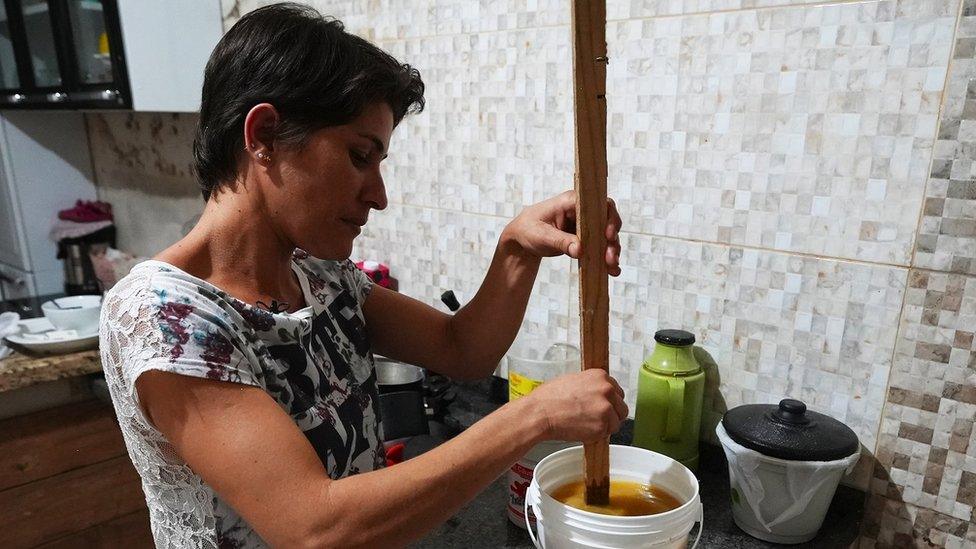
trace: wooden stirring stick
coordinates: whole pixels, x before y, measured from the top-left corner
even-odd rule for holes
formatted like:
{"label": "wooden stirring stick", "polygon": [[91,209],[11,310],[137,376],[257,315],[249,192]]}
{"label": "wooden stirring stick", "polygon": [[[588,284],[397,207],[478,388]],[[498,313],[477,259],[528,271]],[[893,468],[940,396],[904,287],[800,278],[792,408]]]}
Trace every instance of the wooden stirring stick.
{"label": "wooden stirring stick", "polygon": [[[582,365],[583,369],[598,368],[608,371],[608,327],[609,315],[608,274],[605,260],[607,212],[606,99],[606,67],[608,62],[605,35],[606,20],[605,0],[573,0],[572,11],[574,102],[575,118],[575,186],[577,194],[576,228],[582,246],[579,264]],[[609,503],[609,439],[584,445],[586,503],[599,505]]]}

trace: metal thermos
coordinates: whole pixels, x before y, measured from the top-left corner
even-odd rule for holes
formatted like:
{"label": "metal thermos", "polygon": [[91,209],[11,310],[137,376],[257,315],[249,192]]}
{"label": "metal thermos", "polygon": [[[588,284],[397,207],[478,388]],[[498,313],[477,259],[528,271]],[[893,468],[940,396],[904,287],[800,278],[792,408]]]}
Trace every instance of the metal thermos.
{"label": "metal thermos", "polygon": [[644,362],[639,373],[633,444],[668,456],[680,462],[695,471],[699,460],[698,447],[704,388],[705,376],[693,353],[694,335],[682,330],[660,330],[655,335],[656,345],[652,355]]}
{"label": "metal thermos", "polygon": [[100,293],[98,282],[94,273],[94,269],[88,256],[88,245],[83,243],[63,244],[63,263],[65,286],[65,291],[68,295],[95,294]]}

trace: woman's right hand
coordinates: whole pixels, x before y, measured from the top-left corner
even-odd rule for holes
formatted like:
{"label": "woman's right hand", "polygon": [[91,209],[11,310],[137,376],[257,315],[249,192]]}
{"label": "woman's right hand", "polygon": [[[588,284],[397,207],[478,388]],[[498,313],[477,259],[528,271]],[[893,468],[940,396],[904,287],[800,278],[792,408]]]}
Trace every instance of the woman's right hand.
{"label": "woman's right hand", "polygon": [[600,369],[591,369],[576,373],[568,374],[546,382],[521,399],[541,423],[543,440],[555,440],[593,442],[601,440],[616,432],[622,421],[628,417],[628,406],[623,402],[624,394],[618,383],[606,372]]}

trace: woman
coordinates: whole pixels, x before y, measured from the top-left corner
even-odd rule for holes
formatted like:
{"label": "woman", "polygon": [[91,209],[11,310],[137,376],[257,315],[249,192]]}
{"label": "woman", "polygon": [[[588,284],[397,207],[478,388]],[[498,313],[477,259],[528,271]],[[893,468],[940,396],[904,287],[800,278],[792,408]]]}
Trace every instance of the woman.
{"label": "woman", "polygon": [[[487,377],[511,343],[519,327],[542,256],[579,254],[579,243],[571,232],[575,196],[569,192],[526,209],[505,228],[480,291],[453,317],[372,283],[347,260],[370,210],[382,210],[388,204],[380,171],[394,128],[406,114],[423,108],[420,74],[310,9],[289,4],[264,7],[243,17],[219,42],[206,68],[195,158],[206,206],[198,225],[183,239],[136,268],[106,296],[101,331],[103,364],[130,455],[142,479],[156,544],[164,547],[372,546],[413,541],[450,516],[540,440],[594,441],[610,435],[628,413],[618,384],[601,371],[574,374],[547,383],[527,397],[505,405],[452,440],[419,457],[384,470],[372,351],[456,378]],[[611,273],[618,274],[619,218],[611,204],[607,260]]]}

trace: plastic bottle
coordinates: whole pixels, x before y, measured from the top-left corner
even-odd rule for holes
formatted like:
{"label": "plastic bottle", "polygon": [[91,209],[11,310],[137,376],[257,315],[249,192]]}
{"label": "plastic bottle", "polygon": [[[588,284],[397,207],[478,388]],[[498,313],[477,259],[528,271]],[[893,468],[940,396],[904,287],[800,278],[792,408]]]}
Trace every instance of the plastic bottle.
{"label": "plastic bottle", "polygon": [[[580,371],[580,349],[574,345],[535,337],[522,337],[515,342],[506,357],[509,383],[509,401],[514,400],[527,395],[544,382],[567,373]],[[560,441],[545,441],[534,446],[519,461],[512,465],[507,475],[509,487],[509,500],[507,506],[508,518],[519,527],[526,528],[526,519],[523,513],[525,493],[532,480],[533,471],[538,462],[553,452],[572,446],[578,443]],[[536,520],[530,514],[529,521],[534,525]]]}

